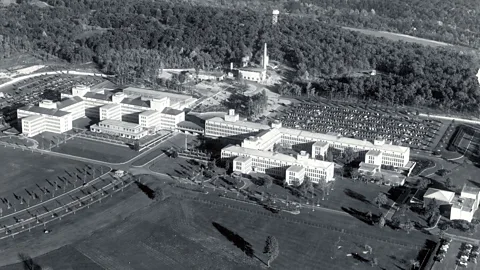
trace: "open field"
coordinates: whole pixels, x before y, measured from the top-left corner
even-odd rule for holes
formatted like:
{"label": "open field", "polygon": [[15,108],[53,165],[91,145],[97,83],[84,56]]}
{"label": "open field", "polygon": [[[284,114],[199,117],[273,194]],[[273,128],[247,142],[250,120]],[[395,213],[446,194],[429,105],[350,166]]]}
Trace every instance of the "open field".
{"label": "open field", "polygon": [[[32,257],[41,256],[33,260],[43,267],[49,266],[55,269],[106,269],[99,266],[70,245],[87,238],[91,237],[94,232],[107,226],[112,223],[121,222],[134,212],[149,205],[152,201],[143,194],[133,185],[121,192],[117,192],[112,198],[108,197],[100,203],[95,203],[89,208],[85,208],[74,215],[69,215],[61,220],[57,220],[47,224],[47,228],[52,231],[50,234],[43,234],[43,228],[37,228],[33,229],[28,233],[23,233],[18,235],[13,238],[3,239],[0,255],[0,265],[14,264],[18,262],[18,253],[24,253]],[[2,270],[12,269],[19,269],[19,264],[1,267]]]}
{"label": "open field", "polygon": [[349,30],[376,37],[380,37],[388,39],[394,41],[401,41],[429,46],[436,47],[440,47],[453,46],[453,45],[446,43],[417,37],[401,34],[383,31],[372,30],[355,28],[347,27],[341,27],[344,29]]}
{"label": "open field", "polygon": [[[81,162],[67,160],[50,156],[42,155],[35,152],[16,150],[0,147],[0,162],[2,165],[2,177],[0,177],[0,184],[2,187],[0,190],[0,197],[8,200],[11,204],[20,206],[20,201],[15,197],[21,197],[25,198],[29,197],[27,193],[32,192],[40,193],[40,187],[50,186],[49,182],[52,183],[66,176],[67,172],[74,172],[78,170],[82,170],[88,165]],[[7,210],[7,205],[2,203],[3,214],[7,214],[11,210]]]}
{"label": "open field", "polygon": [[73,138],[75,139],[68,140],[67,143],[62,143],[58,146],[53,148],[52,151],[78,156],[86,158],[98,160],[106,162],[119,163],[127,161],[138,155],[140,153],[126,147],[109,144],[103,142],[99,142],[80,138]]}
{"label": "open field", "polygon": [[[84,257],[89,258],[104,269],[263,269],[265,258],[262,252],[266,236],[273,235],[279,240],[280,255],[272,264],[273,269],[371,269],[370,264],[363,261],[372,256],[363,253],[365,244],[370,245],[381,268],[390,269],[396,265],[406,270],[408,266],[408,260],[416,258],[425,241],[425,237],[417,232],[413,232],[409,235],[403,232],[385,231],[378,233],[380,229],[362,223],[348,216],[317,212],[303,213],[297,216],[286,214],[273,214],[259,207],[233,201],[227,201],[215,195],[198,195],[176,189],[172,190],[165,186],[167,196],[175,196],[142,209],[125,219],[116,218],[112,225],[107,225],[81,241],[36,259],[38,264],[57,268],[59,263],[54,256],[66,256],[90,264]],[[53,233],[47,237],[55,237],[69,225],[62,228],[53,228]],[[129,206],[130,200],[123,200],[123,206]],[[15,269],[6,267],[0,269],[4,270]],[[359,253],[354,256],[346,256],[353,253]],[[80,256],[78,251],[86,257]]]}

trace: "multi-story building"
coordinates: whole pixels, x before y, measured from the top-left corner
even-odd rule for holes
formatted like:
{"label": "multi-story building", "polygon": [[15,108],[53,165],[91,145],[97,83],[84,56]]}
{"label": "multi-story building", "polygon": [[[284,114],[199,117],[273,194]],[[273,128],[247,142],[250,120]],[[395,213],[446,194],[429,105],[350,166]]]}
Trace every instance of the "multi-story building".
{"label": "multi-story building", "polygon": [[[40,102],[39,106],[33,106],[29,105],[17,109],[17,118],[20,119],[22,126],[22,130],[28,130],[25,135],[32,136],[36,136],[35,132],[31,131],[31,123],[32,118],[23,121],[24,118],[35,115],[44,117],[43,126],[44,124],[43,130],[54,133],[62,133],[68,131],[72,129],[72,113],[65,111],[56,109],[56,104],[48,100],[44,101]],[[41,122],[35,122],[37,131],[43,129],[38,125],[42,125]]]}
{"label": "multi-story building", "polygon": [[26,117],[21,120],[22,122],[22,130],[24,135],[28,137],[32,137],[44,132],[45,130],[45,118],[41,115],[31,115],[27,117]]}
{"label": "multi-story building", "polygon": [[[51,127],[44,127],[44,131],[48,131],[57,133],[61,133],[72,129],[72,121],[86,116],[87,117],[97,119],[101,121],[106,119],[117,120],[139,124],[143,127],[151,131],[161,129],[176,130],[178,123],[185,121],[185,113],[181,110],[195,103],[196,99],[190,96],[136,88],[127,88],[120,92],[115,90],[109,91],[102,89],[90,89],[90,87],[80,85],[72,88],[71,94],[62,93],[63,101],[55,103],[49,100],[42,101],[38,107],[32,106],[23,107],[17,110],[17,114],[19,119],[32,115],[41,115],[45,117],[44,124]],[[30,131],[23,134],[34,134]]]}
{"label": "multi-story building", "polygon": [[[347,147],[359,153],[361,157],[365,157],[368,152],[372,150],[371,155],[380,151],[381,155],[376,155],[373,161],[377,165],[389,165],[394,167],[409,168],[415,164],[409,163],[410,152],[410,148],[391,144],[380,138],[376,139],[373,143],[366,140],[362,140],[345,137],[338,135],[322,134],[282,127],[280,122],[274,122],[271,126],[263,124],[244,121],[240,120],[238,114],[235,114],[234,110],[229,110],[229,112],[224,118],[218,117],[206,120],[205,127],[205,136],[215,138],[224,137],[238,141],[242,141],[249,137],[253,136],[251,142],[246,142],[245,146],[260,144],[261,139],[255,139],[260,131],[268,130],[264,134],[281,134],[279,140],[275,142],[276,137],[267,143],[269,145],[278,143],[301,150],[305,150],[311,152],[313,159],[321,156],[325,156],[327,149],[331,148],[335,150],[343,152]],[[367,157],[364,163],[369,163],[371,159]],[[269,133],[268,131],[278,129],[278,132]]]}
{"label": "multi-story building", "polygon": [[139,139],[147,135],[148,131],[144,129],[141,125],[122,121],[116,120],[107,119],[91,126],[90,129],[92,132],[110,134],[131,139]]}
{"label": "multi-story building", "polygon": [[[221,159],[233,159],[234,162],[233,171],[237,171],[245,174],[251,171],[255,172],[264,173],[276,177],[285,179],[288,184],[301,184],[304,180],[301,176],[309,178],[312,182],[317,183],[321,181],[325,181],[329,182],[334,180],[334,164],[332,163],[309,158],[308,152],[303,151],[295,157],[269,151],[265,151],[237,146],[227,146],[221,150]],[[287,176],[287,169],[293,165],[300,166],[305,170],[303,174],[301,172],[294,175],[294,178]],[[295,166],[289,171],[294,171]],[[238,159],[238,157],[243,157],[242,159]]]}
{"label": "multi-story building", "polygon": [[105,119],[117,120],[121,121],[122,119],[122,109],[120,104],[108,104],[99,108],[100,117],[100,121],[107,120]]}
{"label": "multi-story building", "polygon": [[268,130],[263,130],[258,133],[257,136],[251,136],[247,138],[242,142],[241,146],[245,148],[255,149],[260,150],[269,151],[273,150],[275,144],[280,141],[282,135],[279,129],[270,129]]}
{"label": "multi-story building", "polygon": [[157,129],[161,129],[161,113],[157,111],[152,110],[148,110],[143,112],[139,114],[139,123],[142,127],[156,131]]}

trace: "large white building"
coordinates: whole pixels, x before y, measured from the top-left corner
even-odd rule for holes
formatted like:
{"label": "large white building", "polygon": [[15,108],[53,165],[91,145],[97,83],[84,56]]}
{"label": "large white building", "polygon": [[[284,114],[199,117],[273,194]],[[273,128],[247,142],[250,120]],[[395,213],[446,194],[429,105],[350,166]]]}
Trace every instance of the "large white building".
{"label": "large white building", "polygon": [[[130,87],[126,88],[122,91],[112,91],[105,89],[97,89],[93,90],[86,86],[80,85],[72,88],[71,94],[62,93],[62,101],[55,103],[49,100],[42,101],[38,106],[26,106],[17,110],[17,115],[22,123],[22,132],[27,136],[34,136],[39,133],[46,131],[57,133],[62,133],[72,129],[72,121],[84,117],[96,118],[101,121],[106,120],[116,120],[139,124],[142,127],[151,131],[155,131],[161,129],[176,130],[178,124],[186,119],[183,109],[187,108],[195,103],[196,99],[190,96],[137,88]],[[42,122],[37,119],[32,123],[32,118],[22,121],[27,117],[33,115],[39,115],[45,118],[44,125],[42,128]],[[32,125],[36,128],[32,131]]]}
{"label": "large white building", "polygon": [[124,121],[107,119],[102,121],[99,123],[91,126],[90,129],[92,132],[108,134],[115,135],[122,137],[130,139],[140,139],[148,134],[148,130],[144,129],[141,125],[133,123],[125,122]]}
{"label": "large white building", "polygon": [[[247,174],[251,172],[258,172],[285,179],[287,184],[293,184],[297,185],[302,183],[307,176],[312,182],[317,183],[323,180],[328,182],[334,180],[334,163],[309,158],[308,152],[303,151],[295,157],[270,151],[259,150],[237,146],[227,146],[221,150],[221,159],[231,159],[233,162],[233,171]],[[297,171],[298,167],[304,168],[298,172]],[[289,172],[295,172],[293,175]]]}
{"label": "large white building", "polygon": [[329,147],[340,151],[350,148],[365,157],[365,163],[375,166],[388,165],[401,168],[408,168],[412,166],[409,160],[410,154],[410,148],[391,144],[382,139],[378,139],[373,142],[334,135],[324,134],[282,127],[280,122],[275,122],[270,125],[268,125],[240,120],[239,116],[233,110],[229,110],[229,113],[223,117],[217,117],[206,120],[205,127],[205,136],[215,138],[224,137],[237,140],[245,140],[242,145],[250,148],[256,145],[257,149],[268,150],[276,143],[286,146],[292,147],[310,152],[313,158],[324,157],[326,152]]}
{"label": "large white building", "polygon": [[475,212],[478,208],[480,201],[480,188],[472,187],[465,185],[462,190],[460,196],[454,199],[452,203],[452,206],[450,214],[450,220],[463,220],[471,222],[474,216]]}

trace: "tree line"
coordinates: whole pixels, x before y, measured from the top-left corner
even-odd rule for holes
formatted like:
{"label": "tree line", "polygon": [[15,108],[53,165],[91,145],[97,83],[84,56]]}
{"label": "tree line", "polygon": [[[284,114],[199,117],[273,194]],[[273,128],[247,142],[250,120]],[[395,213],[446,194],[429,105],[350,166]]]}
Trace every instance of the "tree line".
{"label": "tree line", "polygon": [[[185,3],[175,5],[150,1],[110,0],[101,1],[85,0],[73,0],[69,1],[49,0],[50,8],[39,9],[26,3],[10,6],[0,11],[0,34],[0,57],[6,57],[16,52],[41,51],[75,63],[94,61],[104,72],[118,75],[122,83],[130,83],[136,80],[155,81],[159,69],[192,67],[208,70],[220,70],[248,55],[256,62],[260,61],[264,42],[268,44],[270,58],[289,64],[296,69],[291,80],[294,84],[283,86],[282,92],[295,95],[303,94],[342,98],[351,98],[380,101],[386,103],[425,106],[458,111],[477,111],[480,98],[476,75],[480,65],[469,55],[456,52],[447,48],[433,48],[371,37],[339,28],[328,23],[302,17],[286,17],[276,26],[271,26],[271,20],[263,12],[204,7]],[[351,76],[361,71],[373,69],[379,71],[377,76]]]}

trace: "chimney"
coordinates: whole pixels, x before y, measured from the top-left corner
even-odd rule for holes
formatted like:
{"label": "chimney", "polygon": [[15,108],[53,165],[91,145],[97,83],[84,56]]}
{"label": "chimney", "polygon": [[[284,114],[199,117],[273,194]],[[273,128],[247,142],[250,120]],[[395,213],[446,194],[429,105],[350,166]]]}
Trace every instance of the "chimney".
{"label": "chimney", "polygon": [[263,64],[263,69],[266,70],[267,70],[268,59],[266,58],[268,57],[267,54],[267,43],[265,43],[264,46]]}
{"label": "chimney", "polygon": [[230,71],[234,70],[233,69],[233,62],[231,62],[230,65]]}

